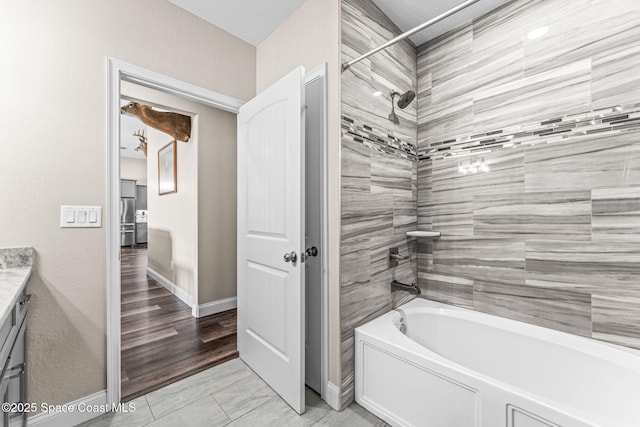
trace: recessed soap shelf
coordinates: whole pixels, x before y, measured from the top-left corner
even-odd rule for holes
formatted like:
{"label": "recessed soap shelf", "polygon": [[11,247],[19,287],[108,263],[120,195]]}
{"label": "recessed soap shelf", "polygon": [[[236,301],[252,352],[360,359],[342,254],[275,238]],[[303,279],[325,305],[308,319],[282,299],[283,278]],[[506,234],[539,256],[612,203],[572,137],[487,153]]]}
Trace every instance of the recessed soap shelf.
{"label": "recessed soap shelf", "polygon": [[410,231],[406,233],[406,235],[412,237],[433,238],[438,238],[442,235],[441,234],[440,232],[432,231]]}

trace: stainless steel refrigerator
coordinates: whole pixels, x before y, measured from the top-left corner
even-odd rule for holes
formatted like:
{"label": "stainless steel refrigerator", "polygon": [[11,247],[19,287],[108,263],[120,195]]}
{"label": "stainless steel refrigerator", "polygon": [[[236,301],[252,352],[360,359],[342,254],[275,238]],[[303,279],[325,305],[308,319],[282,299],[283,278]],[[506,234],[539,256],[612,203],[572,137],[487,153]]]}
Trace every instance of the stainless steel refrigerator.
{"label": "stainless steel refrigerator", "polygon": [[121,239],[121,246],[134,246],[136,241],[135,236],[135,223],[136,219],[135,198],[121,198],[120,207]]}

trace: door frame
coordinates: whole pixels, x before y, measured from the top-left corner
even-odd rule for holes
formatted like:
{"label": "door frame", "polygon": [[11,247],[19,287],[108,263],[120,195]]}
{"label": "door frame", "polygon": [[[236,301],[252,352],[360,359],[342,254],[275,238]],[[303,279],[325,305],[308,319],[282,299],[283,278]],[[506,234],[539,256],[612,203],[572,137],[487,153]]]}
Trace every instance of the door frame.
{"label": "door frame", "polygon": [[321,128],[323,129],[322,141],[321,178],[322,187],[321,202],[322,207],[321,214],[321,240],[322,250],[320,254],[321,260],[321,334],[321,373],[320,377],[321,391],[321,397],[326,401],[328,381],[328,266],[328,224],[328,126],[328,63],[324,63],[305,74],[305,85],[316,80],[321,80],[323,97],[322,120]]}
{"label": "door frame", "polygon": [[119,204],[120,196],[120,116],[121,80],[175,95],[209,106],[236,114],[243,101],[169,77],[117,59],[107,57],[107,133],[107,197],[105,215],[107,242],[106,254],[107,258],[106,280],[107,296],[107,401],[109,407],[121,401],[121,328],[120,321],[121,309],[120,302],[121,295],[120,228]]}
{"label": "door frame", "polygon": [[[126,81],[182,97],[212,107],[236,114],[244,101],[179,80],[111,57],[107,57],[107,197],[105,211],[106,245],[106,304],[107,341],[106,346],[107,358],[107,406],[112,407],[121,401],[121,311],[120,300],[121,296],[120,225],[119,205],[120,199],[120,115],[121,81]],[[307,73],[304,83],[324,76],[325,107],[323,116],[324,142],[323,153],[322,239],[324,247],[322,260],[321,343],[322,350],[321,376],[322,398],[326,400],[328,373],[328,258],[326,253],[328,246],[328,180],[327,77],[327,64],[325,63]]]}

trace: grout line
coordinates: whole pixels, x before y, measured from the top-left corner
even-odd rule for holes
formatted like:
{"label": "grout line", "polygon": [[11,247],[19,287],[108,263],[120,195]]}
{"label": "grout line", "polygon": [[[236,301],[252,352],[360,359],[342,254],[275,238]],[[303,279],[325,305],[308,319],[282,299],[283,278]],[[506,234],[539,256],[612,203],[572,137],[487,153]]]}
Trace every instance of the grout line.
{"label": "grout line", "polygon": [[272,397],[256,407],[243,414],[237,418],[233,420],[230,422],[234,422],[241,419],[255,411],[265,405],[277,398],[281,399],[279,395],[276,394],[276,395]]}
{"label": "grout line", "polygon": [[144,397],[145,401],[147,404],[154,420],[154,421],[158,419],[154,413],[151,407],[151,406],[148,401],[147,396],[148,395],[144,395],[141,397]]}
{"label": "grout line", "polygon": [[227,417],[230,421],[228,422],[232,422],[233,421],[227,412],[219,401],[217,401],[217,400],[213,394],[214,393],[210,393],[209,396],[216,402],[223,412]]}
{"label": "grout line", "polygon": [[152,421],[148,423],[144,424],[144,426],[148,426],[158,420],[157,419],[151,408],[151,406],[148,401],[146,397],[146,395],[141,396],[143,397],[147,405],[152,416],[153,421]]}

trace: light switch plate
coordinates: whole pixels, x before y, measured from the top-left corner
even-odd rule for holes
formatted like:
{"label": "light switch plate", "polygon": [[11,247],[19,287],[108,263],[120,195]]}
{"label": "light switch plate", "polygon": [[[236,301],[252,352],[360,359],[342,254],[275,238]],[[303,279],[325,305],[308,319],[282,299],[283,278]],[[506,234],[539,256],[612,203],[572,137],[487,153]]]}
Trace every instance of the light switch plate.
{"label": "light switch plate", "polygon": [[102,224],[102,206],[80,206],[62,205],[60,212],[60,228],[101,228]]}

